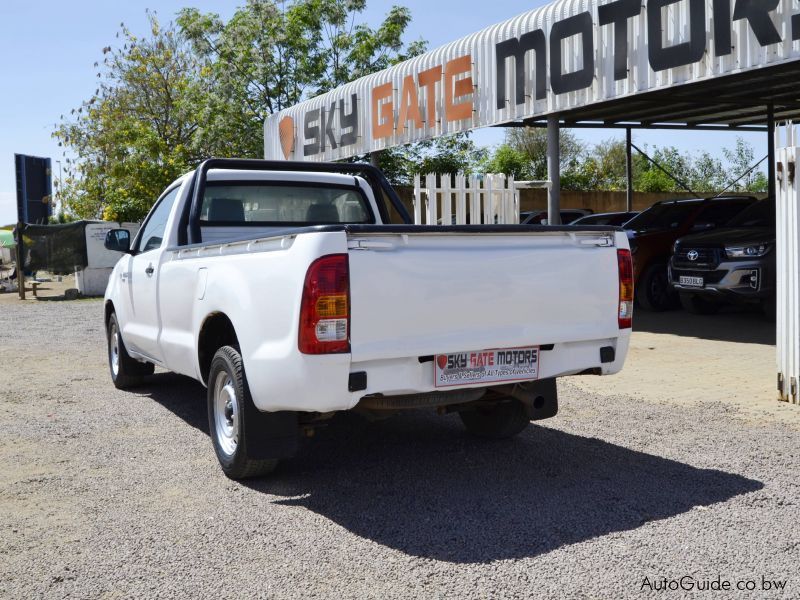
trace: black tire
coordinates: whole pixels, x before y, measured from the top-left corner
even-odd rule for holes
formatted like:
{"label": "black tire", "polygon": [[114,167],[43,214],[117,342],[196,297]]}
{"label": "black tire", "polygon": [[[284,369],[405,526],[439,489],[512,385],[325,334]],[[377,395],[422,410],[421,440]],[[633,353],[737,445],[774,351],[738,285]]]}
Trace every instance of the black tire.
{"label": "black tire", "polygon": [[761,303],[761,307],[764,314],[765,319],[771,322],[776,322],[777,305],[777,301],[774,297],[772,298],[764,299]]}
{"label": "black tire", "polygon": [[636,297],[640,307],[648,311],[659,312],[675,308],[677,304],[676,293],[670,288],[668,277],[667,268],[664,263],[656,263],[648,266],[642,274],[636,287]]}
{"label": "black tire", "polygon": [[121,335],[119,325],[115,313],[112,312],[107,322],[107,341],[109,369],[114,386],[119,389],[126,389],[141,385],[145,376],[152,375],[154,371],[154,364],[137,361],[128,354]]}
{"label": "black tire", "polygon": [[468,432],[479,437],[497,439],[503,439],[512,437],[523,431],[531,422],[525,405],[517,400],[498,402],[494,404],[481,406],[474,409],[459,411],[459,415]]}
{"label": "black tire", "polygon": [[697,294],[684,292],[679,294],[682,307],[689,313],[700,315],[712,315],[718,313],[722,306],[721,303],[714,301]]}
{"label": "black tire", "polygon": [[237,350],[230,346],[224,346],[215,353],[209,370],[207,403],[208,407],[209,431],[220,466],[227,477],[236,480],[266,475],[275,469],[278,463],[278,459],[252,459],[247,456],[247,446],[248,424],[245,415],[254,409],[248,386],[241,356]]}

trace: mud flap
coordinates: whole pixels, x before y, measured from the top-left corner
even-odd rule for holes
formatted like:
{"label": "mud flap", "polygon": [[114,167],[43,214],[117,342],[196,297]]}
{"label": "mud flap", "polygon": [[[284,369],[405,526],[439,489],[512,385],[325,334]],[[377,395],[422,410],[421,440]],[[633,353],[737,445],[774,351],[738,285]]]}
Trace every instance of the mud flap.
{"label": "mud flap", "polygon": [[292,411],[270,412],[259,411],[251,401],[246,403],[246,412],[244,422],[246,446],[245,448],[247,457],[251,459],[261,460],[266,459],[283,459],[290,458],[295,455],[299,446],[300,436],[297,412]]}

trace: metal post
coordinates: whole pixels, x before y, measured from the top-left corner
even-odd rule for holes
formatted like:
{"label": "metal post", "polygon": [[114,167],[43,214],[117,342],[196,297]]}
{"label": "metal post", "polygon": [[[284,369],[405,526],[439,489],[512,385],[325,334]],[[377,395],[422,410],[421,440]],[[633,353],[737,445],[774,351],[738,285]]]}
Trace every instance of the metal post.
{"label": "metal post", "polygon": [[774,105],[768,105],[768,117],[767,121],[768,137],[768,196],[774,201],[776,195],[775,152],[775,130],[774,109]]}
{"label": "metal post", "polygon": [[626,210],[629,212],[633,210],[633,181],[632,158],[632,131],[630,127],[626,127]]}
{"label": "metal post", "polygon": [[59,169],[58,184],[57,188],[58,190],[58,200],[56,206],[56,216],[57,218],[59,213],[63,212],[63,193],[62,186],[63,182],[62,173],[62,164],[60,160],[56,160]]}
{"label": "metal post", "polygon": [[21,221],[17,223],[16,232],[16,245],[17,258],[16,262],[17,280],[19,297],[22,301],[26,299],[25,290],[24,259],[25,254],[24,250],[23,233],[24,224]]}
{"label": "metal post", "polygon": [[547,159],[549,184],[548,197],[548,224],[553,225],[557,225],[561,224],[560,211],[560,150],[559,129],[560,125],[558,116],[552,115],[547,117]]}

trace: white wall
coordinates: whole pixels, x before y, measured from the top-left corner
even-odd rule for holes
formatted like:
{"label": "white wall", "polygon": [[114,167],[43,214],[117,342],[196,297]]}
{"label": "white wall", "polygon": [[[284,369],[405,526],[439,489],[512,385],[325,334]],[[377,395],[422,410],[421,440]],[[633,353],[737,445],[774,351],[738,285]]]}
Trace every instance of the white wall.
{"label": "white wall", "polygon": [[132,241],[139,229],[140,223],[125,223],[121,224],[104,222],[87,224],[85,233],[86,237],[88,265],[85,269],[76,272],[76,284],[80,293],[85,296],[103,296],[112,270],[122,253],[107,250],[104,246],[105,237],[108,231],[122,227],[130,231]]}

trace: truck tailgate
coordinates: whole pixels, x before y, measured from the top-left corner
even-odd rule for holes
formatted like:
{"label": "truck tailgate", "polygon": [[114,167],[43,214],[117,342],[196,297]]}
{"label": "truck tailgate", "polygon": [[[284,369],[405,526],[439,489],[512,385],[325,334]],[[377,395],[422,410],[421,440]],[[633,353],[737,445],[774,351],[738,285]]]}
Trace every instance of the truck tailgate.
{"label": "truck tailgate", "polygon": [[351,345],[353,362],[475,350],[503,348],[614,338],[619,335],[617,316],[619,295],[617,247],[628,247],[622,234],[612,231],[566,231],[562,229],[550,231],[493,233],[438,232],[383,234],[348,234],[351,296]]}

